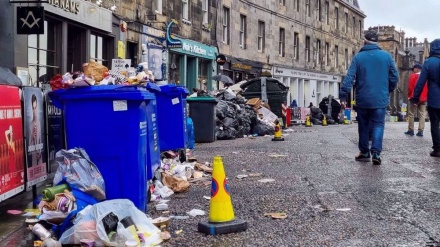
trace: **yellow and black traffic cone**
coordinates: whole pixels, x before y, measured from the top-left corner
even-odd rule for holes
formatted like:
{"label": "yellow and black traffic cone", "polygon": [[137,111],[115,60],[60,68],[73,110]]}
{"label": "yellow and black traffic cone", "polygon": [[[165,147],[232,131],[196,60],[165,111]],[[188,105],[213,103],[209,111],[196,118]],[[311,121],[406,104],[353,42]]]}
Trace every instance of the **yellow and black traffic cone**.
{"label": "yellow and black traffic cone", "polygon": [[322,126],[328,126],[327,123],[326,116],[324,115],[322,122]]}
{"label": "yellow and black traffic cone", "polygon": [[209,217],[209,222],[199,222],[198,227],[198,231],[207,234],[211,235],[224,234],[238,232],[247,230],[247,222],[243,220],[235,219],[234,211],[230,194],[230,190],[227,181],[221,156],[215,156],[213,162],[213,164],[211,194]]}
{"label": "yellow and black traffic cone", "polygon": [[274,138],[273,137],[272,141],[284,141],[284,138],[282,136],[282,132],[279,121],[277,119],[275,122],[275,126],[274,131],[275,129]]}
{"label": "yellow and black traffic cone", "polygon": [[310,116],[308,115],[306,116],[305,127],[312,127],[311,120],[310,121]]}

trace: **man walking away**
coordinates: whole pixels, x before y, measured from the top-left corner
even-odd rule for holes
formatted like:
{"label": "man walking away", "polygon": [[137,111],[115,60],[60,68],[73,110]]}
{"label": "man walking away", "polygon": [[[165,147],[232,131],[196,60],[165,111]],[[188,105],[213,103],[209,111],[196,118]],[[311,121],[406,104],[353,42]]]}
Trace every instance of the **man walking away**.
{"label": "man walking away", "polygon": [[[419,104],[415,105],[410,103],[408,107],[408,131],[403,133],[410,136],[414,136],[414,116],[417,109],[419,113],[419,120],[417,136],[423,137],[423,133],[425,124],[425,116],[427,96],[427,85],[425,84],[422,91]],[[408,98],[410,102],[413,97],[414,89],[420,74],[422,67],[420,64],[415,64],[413,67],[413,73],[410,75],[408,83]]]}
{"label": "man walking away", "polygon": [[427,101],[428,107],[427,107],[431,125],[431,133],[433,144],[433,151],[429,154],[434,157],[440,157],[440,131],[439,127],[440,121],[440,52],[440,39],[436,39],[430,43],[430,55],[428,59],[423,64],[421,72],[416,84],[414,91],[414,95],[411,103],[418,104],[422,99],[422,92],[426,82],[428,86],[428,92]]}
{"label": "man walking away", "polygon": [[[360,161],[369,162],[371,159],[375,165],[381,165],[381,160],[380,156],[382,148],[385,120],[386,108],[389,104],[389,95],[395,88],[399,80],[397,69],[390,53],[382,50],[378,45],[378,36],[377,32],[373,30],[365,31],[364,44],[359,53],[354,56],[341,87],[339,94],[343,106],[345,106],[346,96],[350,91],[354,84],[356,88],[356,101],[358,120],[358,127],[359,141],[358,146],[360,153],[354,157],[356,161]],[[372,131],[372,143],[370,149],[369,138],[369,127],[370,123]]]}

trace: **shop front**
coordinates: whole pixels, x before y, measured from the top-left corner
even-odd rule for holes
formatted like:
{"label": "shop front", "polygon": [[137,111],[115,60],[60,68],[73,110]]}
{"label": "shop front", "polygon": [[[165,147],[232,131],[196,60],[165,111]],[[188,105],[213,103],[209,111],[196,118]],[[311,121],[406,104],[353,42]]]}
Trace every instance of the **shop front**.
{"label": "shop front", "polygon": [[166,65],[164,62],[167,58],[168,53],[167,48],[164,44],[166,34],[164,31],[147,26],[144,25],[142,32],[142,57],[141,62],[151,70],[154,76],[156,81],[161,81],[165,80],[166,76]]}
{"label": "shop front", "polygon": [[[114,51],[114,35],[112,35],[112,11],[100,7],[88,1],[80,0],[73,0],[67,5],[64,1],[54,0],[49,0],[47,4],[43,4],[44,10],[44,34],[23,35],[22,37],[27,40],[27,57],[21,59],[27,59],[30,81],[26,83],[28,85],[39,86],[43,83],[48,83],[51,78],[55,75],[82,70],[82,64],[87,62],[92,59],[106,66],[110,66]],[[16,46],[24,44],[20,42]],[[23,47],[15,47],[19,49]]]}
{"label": "shop front", "polygon": [[260,77],[262,72],[263,64],[260,62],[253,61],[245,59],[240,59],[232,57],[228,57],[227,62],[223,66],[223,73],[233,79],[234,83],[237,83],[244,80],[248,80],[253,78]]}
{"label": "shop front", "polygon": [[217,69],[217,65],[215,61],[218,52],[216,47],[210,46],[197,42],[185,39],[181,39],[182,44],[182,48],[169,48],[169,75],[168,82],[171,83],[185,86],[190,89],[197,88],[204,90],[212,90],[213,88],[217,88],[217,82],[211,80],[213,74],[216,74]]}
{"label": "shop front", "polygon": [[307,71],[298,70],[273,66],[272,71],[272,76],[282,82],[289,87],[289,93],[286,100],[290,103],[292,100],[296,100],[298,107],[308,107],[311,103],[317,107],[324,97],[328,97],[328,95],[332,95],[338,98],[339,88],[339,84],[341,81],[341,76],[320,73]]}

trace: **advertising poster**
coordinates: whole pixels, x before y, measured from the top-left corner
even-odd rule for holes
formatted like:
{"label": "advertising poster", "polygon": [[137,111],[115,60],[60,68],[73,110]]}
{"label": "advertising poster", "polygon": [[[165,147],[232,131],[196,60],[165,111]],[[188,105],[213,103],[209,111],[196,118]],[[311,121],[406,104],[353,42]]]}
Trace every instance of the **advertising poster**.
{"label": "advertising poster", "polygon": [[162,80],[163,76],[162,75],[162,47],[152,44],[148,44],[148,53],[149,57],[148,62],[149,70],[151,70],[152,71],[155,78],[155,80]]}
{"label": "advertising poster", "polygon": [[46,118],[47,124],[47,147],[48,157],[47,161],[48,165],[48,178],[53,178],[54,175],[58,167],[55,161],[55,154],[60,150],[64,148],[63,122],[63,117],[62,110],[54,106],[49,96],[46,94],[46,112],[47,120]]}
{"label": "advertising poster", "polygon": [[27,182],[27,186],[28,188],[40,182],[44,181],[47,177],[47,170],[46,163],[47,157],[45,151],[46,151],[45,138],[45,130],[44,128],[45,124],[43,104],[43,94],[40,88],[28,87],[23,88],[24,129],[26,146]]}
{"label": "advertising poster", "polygon": [[24,190],[24,167],[25,161],[23,137],[22,114],[19,88],[11,86],[0,85],[0,168],[0,201],[4,200],[17,194]]}

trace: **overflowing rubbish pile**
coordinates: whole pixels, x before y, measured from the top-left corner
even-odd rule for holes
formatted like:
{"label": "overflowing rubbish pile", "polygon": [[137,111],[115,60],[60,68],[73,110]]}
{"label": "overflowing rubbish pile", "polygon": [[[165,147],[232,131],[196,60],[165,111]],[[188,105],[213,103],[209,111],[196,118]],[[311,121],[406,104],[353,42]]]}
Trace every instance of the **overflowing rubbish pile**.
{"label": "overflowing rubbish pile", "polygon": [[[342,123],[341,121],[343,120],[340,115],[341,111],[341,104],[335,99],[330,94],[329,97],[324,97],[320,103],[319,104],[319,109],[321,112],[326,114],[327,122],[329,124],[335,124]],[[323,115],[319,115],[319,114],[317,110],[315,110],[315,114],[316,118],[322,121],[322,118],[318,118],[321,116]],[[330,112],[329,110],[329,106],[330,106],[331,114],[327,114]],[[314,118],[313,114],[312,116],[312,120]]]}
{"label": "overflowing rubbish pile", "polygon": [[224,90],[216,95],[218,102],[215,108],[216,132],[216,136],[218,140],[225,140],[245,137],[249,135],[256,136],[273,135],[274,131],[274,122],[277,118],[276,115],[271,112],[267,104],[262,104],[261,100],[257,98],[254,98],[247,101],[240,95],[236,95],[230,90]]}

